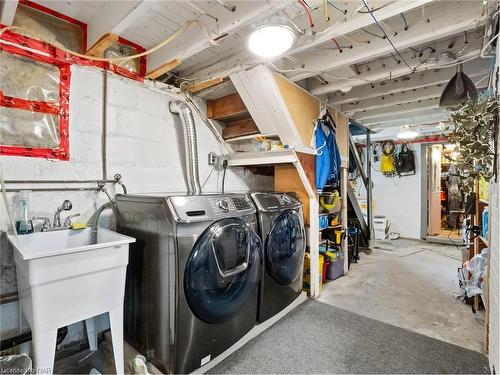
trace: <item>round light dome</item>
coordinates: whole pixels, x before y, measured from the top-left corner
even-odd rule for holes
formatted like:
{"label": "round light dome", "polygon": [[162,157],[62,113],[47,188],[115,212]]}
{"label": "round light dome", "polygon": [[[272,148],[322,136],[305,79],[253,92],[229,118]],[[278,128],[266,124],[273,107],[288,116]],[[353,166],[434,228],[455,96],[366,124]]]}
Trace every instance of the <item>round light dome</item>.
{"label": "round light dome", "polygon": [[280,25],[268,25],[266,26],[262,26],[253,31],[248,38],[248,48],[255,54],[261,57],[268,58],[279,56],[291,48],[295,40],[295,34],[291,29],[286,26]]}

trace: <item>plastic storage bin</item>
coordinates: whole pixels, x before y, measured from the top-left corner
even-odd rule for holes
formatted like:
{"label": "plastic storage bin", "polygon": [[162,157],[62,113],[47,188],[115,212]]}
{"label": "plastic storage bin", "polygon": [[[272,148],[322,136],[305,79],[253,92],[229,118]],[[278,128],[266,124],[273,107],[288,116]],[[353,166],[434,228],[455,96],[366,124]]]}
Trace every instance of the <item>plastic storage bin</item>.
{"label": "plastic storage bin", "polygon": [[334,280],[344,275],[343,274],[344,256],[342,255],[338,255],[335,261],[330,261],[327,269],[327,273],[326,278],[330,280]]}

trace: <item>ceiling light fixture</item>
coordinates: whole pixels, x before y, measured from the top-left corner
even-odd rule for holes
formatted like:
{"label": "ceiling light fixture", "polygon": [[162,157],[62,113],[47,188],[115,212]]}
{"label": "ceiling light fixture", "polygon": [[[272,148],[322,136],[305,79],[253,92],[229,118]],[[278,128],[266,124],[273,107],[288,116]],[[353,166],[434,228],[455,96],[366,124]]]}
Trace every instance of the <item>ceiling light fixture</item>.
{"label": "ceiling light fixture", "polygon": [[259,56],[265,58],[272,58],[281,55],[290,49],[296,40],[296,33],[289,27],[284,25],[274,24],[272,25],[263,25],[252,31],[248,39],[248,47],[250,51]]}
{"label": "ceiling light fixture", "polygon": [[416,138],[419,134],[417,131],[409,129],[407,129],[397,134],[397,138],[402,139],[412,139]]}
{"label": "ceiling light fixture", "polygon": [[478,96],[477,90],[474,84],[470,78],[463,72],[463,64],[461,63],[457,65],[457,72],[451,79],[445,88],[441,96],[439,106],[442,107],[452,107],[460,104],[470,99],[476,100]]}

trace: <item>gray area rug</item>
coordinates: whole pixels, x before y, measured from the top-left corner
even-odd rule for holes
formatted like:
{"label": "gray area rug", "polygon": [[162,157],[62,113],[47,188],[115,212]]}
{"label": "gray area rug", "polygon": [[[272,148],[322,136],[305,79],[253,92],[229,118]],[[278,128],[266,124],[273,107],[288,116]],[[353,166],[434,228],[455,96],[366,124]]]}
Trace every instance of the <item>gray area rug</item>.
{"label": "gray area rug", "polygon": [[305,374],[314,373],[381,373],[390,374],[399,373],[425,374],[490,373],[487,358],[480,353],[473,351],[378,321],[322,303],[310,300],[303,303],[274,325],[231,355],[218,365],[211,369],[209,373],[257,374],[266,373],[301,373]]}

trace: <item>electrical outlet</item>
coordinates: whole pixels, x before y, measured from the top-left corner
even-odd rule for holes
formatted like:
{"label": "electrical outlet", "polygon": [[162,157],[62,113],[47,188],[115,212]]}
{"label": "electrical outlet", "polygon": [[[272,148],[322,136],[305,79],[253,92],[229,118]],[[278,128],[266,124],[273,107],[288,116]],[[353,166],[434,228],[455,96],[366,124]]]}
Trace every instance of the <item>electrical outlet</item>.
{"label": "electrical outlet", "polygon": [[214,152],[210,152],[208,155],[208,165],[217,165],[218,163],[219,156],[215,153]]}

